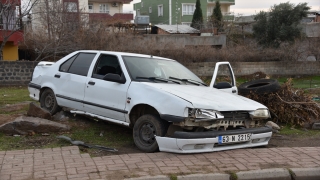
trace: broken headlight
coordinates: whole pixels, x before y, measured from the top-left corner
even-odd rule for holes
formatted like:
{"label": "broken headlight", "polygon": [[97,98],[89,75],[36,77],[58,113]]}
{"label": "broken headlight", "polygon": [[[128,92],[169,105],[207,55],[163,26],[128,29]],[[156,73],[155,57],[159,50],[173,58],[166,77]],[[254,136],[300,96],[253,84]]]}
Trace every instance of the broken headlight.
{"label": "broken headlight", "polygon": [[189,117],[195,118],[197,122],[197,120],[203,121],[206,120],[223,119],[224,117],[219,111],[204,109],[199,109],[193,108],[195,109],[189,109]]}
{"label": "broken headlight", "polygon": [[266,119],[271,117],[268,109],[257,109],[257,110],[249,112],[250,116],[253,118],[259,118]]}

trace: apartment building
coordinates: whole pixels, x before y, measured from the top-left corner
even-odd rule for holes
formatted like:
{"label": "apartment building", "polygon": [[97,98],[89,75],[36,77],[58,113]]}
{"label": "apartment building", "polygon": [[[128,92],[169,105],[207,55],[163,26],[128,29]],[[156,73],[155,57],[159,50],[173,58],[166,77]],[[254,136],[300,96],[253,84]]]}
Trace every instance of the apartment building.
{"label": "apartment building", "polygon": [[[142,15],[146,15],[150,16],[150,23],[155,24],[169,24],[167,25],[181,24],[190,25],[191,23],[196,4],[196,0],[141,0],[141,2],[134,4],[134,8],[137,16]],[[217,0],[200,0],[203,17],[209,17],[211,16]],[[223,14],[225,19],[232,19],[235,17],[232,15],[230,15],[230,6],[235,4],[235,0],[220,0],[222,14]]]}

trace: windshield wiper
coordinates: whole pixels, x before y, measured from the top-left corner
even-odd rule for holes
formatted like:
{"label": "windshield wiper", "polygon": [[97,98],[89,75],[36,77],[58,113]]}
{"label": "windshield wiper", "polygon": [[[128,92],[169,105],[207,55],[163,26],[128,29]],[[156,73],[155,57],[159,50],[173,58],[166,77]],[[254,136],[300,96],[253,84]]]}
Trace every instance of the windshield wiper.
{"label": "windshield wiper", "polygon": [[153,81],[158,80],[156,81],[168,82],[168,80],[163,78],[155,77],[136,77],[136,79],[147,79]]}
{"label": "windshield wiper", "polygon": [[178,81],[187,82],[191,84],[198,85],[208,86],[206,84],[201,82],[190,79],[181,79],[174,77],[169,77],[169,79],[180,80]]}

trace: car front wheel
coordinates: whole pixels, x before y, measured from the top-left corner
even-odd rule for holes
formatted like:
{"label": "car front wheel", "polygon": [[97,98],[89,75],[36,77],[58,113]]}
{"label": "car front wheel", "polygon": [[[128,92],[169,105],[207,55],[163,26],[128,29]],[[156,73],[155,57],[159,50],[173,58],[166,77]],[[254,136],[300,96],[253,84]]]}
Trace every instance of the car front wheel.
{"label": "car front wheel", "polygon": [[41,95],[40,102],[41,108],[48,110],[50,113],[52,115],[59,111],[60,108],[57,103],[54,92],[50,89],[45,89],[43,93]]}
{"label": "car front wheel", "polygon": [[158,116],[147,114],[148,115],[144,115],[139,118],[138,119],[134,125],[133,130],[133,138],[136,145],[139,149],[145,152],[154,152],[159,150],[159,148],[155,138],[155,136],[164,136],[166,132],[165,123]]}

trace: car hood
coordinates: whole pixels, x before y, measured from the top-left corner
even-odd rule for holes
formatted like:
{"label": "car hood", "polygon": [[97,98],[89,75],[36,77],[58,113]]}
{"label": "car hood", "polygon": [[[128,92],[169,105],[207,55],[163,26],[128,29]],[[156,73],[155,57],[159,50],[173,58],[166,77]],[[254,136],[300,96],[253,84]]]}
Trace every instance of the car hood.
{"label": "car hood", "polygon": [[255,110],[261,108],[266,108],[265,106],[257,102],[239,95],[235,94],[228,93],[217,89],[203,86],[185,85],[170,84],[160,83],[152,83],[142,82],[145,84],[154,88],[156,88],[172,94],[185,100],[191,103],[195,108],[212,109],[220,111],[250,111]]}

